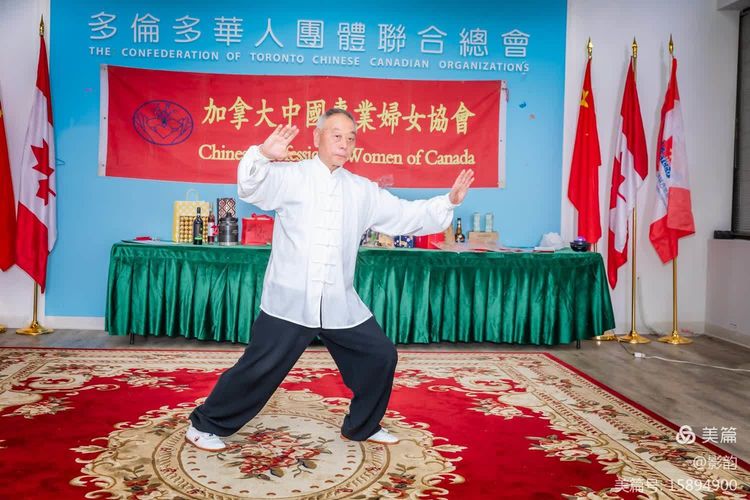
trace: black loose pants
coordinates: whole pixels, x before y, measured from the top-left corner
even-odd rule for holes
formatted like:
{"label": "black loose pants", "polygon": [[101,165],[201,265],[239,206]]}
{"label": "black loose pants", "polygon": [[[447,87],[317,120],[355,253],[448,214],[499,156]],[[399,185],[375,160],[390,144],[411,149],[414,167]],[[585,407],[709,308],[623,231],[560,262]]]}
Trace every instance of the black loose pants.
{"label": "black loose pants", "polygon": [[271,316],[261,311],[252,326],[250,343],[237,363],[222,374],[205,402],[192,412],[189,418],[196,429],[225,437],[236,432],[259,413],[315,336],[319,336],[335,361],[345,384],[353,393],[348,415],[344,419],[341,431],[344,436],[353,440],[362,441],[378,431],[390,397],[397,358],[396,348],[386,336],[373,317],[361,324],[349,329],[327,329],[306,327]]}

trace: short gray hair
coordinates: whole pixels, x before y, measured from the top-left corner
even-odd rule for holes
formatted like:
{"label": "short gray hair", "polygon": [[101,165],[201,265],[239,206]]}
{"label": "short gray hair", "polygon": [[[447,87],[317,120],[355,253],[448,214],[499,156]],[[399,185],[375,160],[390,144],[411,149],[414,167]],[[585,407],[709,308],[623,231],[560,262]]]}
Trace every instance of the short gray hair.
{"label": "short gray hair", "polygon": [[356,126],[356,122],[352,115],[347,111],[343,109],[339,108],[330,108],[323,114],[319,117],[316,124],[316,128],[322,129],[325,122],[328,118],[334,115],[338,114],[342,114],[349,118]]}

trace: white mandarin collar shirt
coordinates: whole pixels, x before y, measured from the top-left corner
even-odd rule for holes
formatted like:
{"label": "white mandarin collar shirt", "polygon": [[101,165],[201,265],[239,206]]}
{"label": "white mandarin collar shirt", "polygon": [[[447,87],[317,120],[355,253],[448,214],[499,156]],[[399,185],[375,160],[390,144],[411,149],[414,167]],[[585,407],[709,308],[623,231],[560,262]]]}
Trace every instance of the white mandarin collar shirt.
{"label": "white mandarin collar shirt", "polygon": [[269,315],[308,327],[330,329],[353,328],[373,316],[352,287],[360,236],[368,229],[391,235],[439,233],[451,224],[454,206],[445,194],[426,200],[409,201],[398,198],[366,178],[356,175],[341,167],[331,172],[318,157],[293,163],[271,162],[260,153],[256,145],[246,152],[238,167],[238,194],[241,199],[264,210],[276,212],[270,261],[265,274],[260,308]]}

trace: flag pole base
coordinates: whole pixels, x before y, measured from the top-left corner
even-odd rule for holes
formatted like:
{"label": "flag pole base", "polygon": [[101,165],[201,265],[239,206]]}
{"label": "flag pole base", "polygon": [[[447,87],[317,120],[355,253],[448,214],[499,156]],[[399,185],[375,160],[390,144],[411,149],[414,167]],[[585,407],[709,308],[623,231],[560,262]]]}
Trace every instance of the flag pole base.
{"label": "flag pole base", "polygon": [[601,335],[595,336],[591,339],[593,340],[598,341],[612,341],[617,340],[617,336],[613,333],[611,331]]}
{"label": "flag pole base", "polygon": [[44,327],[35,320],[34,319],[28,327],[16,330],[16,333],[22,335],[29,335],[34,336],[42,334],[46,334],[54,332],[54,329],[46,328]]}
{"label": "flag pole base", "polygon": [[0,333],[5,333],[6,331],[6,326],[1,324],[0,325]]}
{"label": "flag pole base", "polygon": [[660,342],[662,342],[675,345],[679,345],[692,344],[694,340],[681,336],[676,329],[672,331],[670,335],[663,336],[657,339]]}
{"label": "flag pole base", "polygon": [[635,344],[644,344],[649,343],[652,341],[644,337],[634,330],[630,330],[632,331],[628,334],[623,336],[618,337],[618,341],[626,343]]}

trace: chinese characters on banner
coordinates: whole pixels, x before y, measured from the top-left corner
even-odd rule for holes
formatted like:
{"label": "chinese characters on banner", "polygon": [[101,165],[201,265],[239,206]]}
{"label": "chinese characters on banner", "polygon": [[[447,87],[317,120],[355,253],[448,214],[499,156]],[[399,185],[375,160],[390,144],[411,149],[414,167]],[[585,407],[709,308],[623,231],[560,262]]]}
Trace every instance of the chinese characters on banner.
{"label": "chinese characters on banner", "polygon": [[289,148],[288,161],[310,158],[316,153],[311,139],[318,117],[331,106],[346,109],[354,116],[357,129],[357,145],[347,168],[384,186],[435,188],[449,187],[462,168],[474,168],[477,187],[499,187],[499,149],[504,139],[500,134],[505,101],[501,96],[504,83],[500,81],[438,81],[306,76],[270,76],[213,74],[151,70],[109,66],[102,69],[102,125],[107,141],[100,141],[100,174],[108,176],[209,183],[235,184],[237,164],[249,146],[261,143],[278,124],[294,124],[302,131]]}
{"label": "chinese characters on banner", "polygon": [[[89,16],[89,54],[110,56],[118,52],[122,57],[136,57],[219,61],[225,55],[211,45],[229,49],[249,43],[255,48],[249,54],[251,60],[281,62],[282,57],[299,64],[306,62],[304,53],[262,52],[277,49],[336,49],[347,56],[322,55],[308,52],[314,65],[371,66],[387,66],[429,68],[432,61],[439,69],[528,72],[529,66],[525,60],[531,35],[516,28],[502,34],[479,27],[461,27],[448,30],[427,22],[415,28],[401,23],[378,23],[325,21],[321,19],[259,19],[242,15],[212,15],[197,17],[185,14],[178,17],[158,17],[150,12],[139,11],[128,16],[114,14],[103,10]],[[381,57],[399,55],[413,46],[418,47],[421,54],[446,56],[452,59],[431,60],[418,57]],[[493,58],[489,61],[470,61],[465,58]],[[176,44],[177,48],[159,48],[164,44]],[[286,26],[294,22],[294,33],[290,33]],[[376,50],[380,57],[368,57]],[[508,61],[496,60],[500,55]]]}

